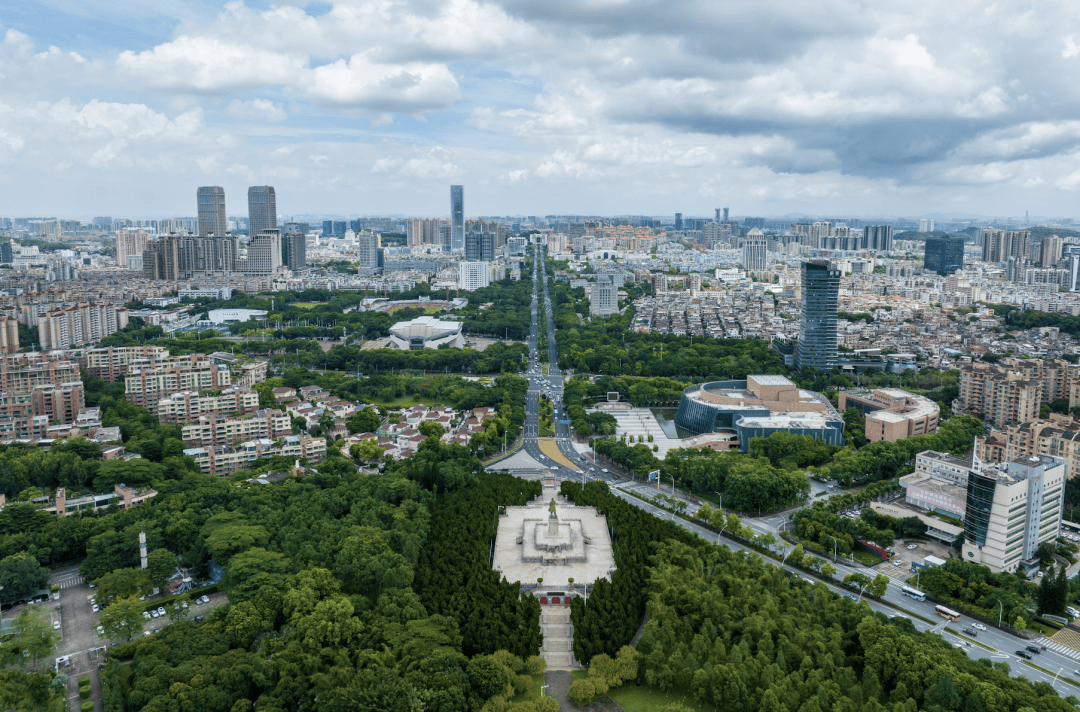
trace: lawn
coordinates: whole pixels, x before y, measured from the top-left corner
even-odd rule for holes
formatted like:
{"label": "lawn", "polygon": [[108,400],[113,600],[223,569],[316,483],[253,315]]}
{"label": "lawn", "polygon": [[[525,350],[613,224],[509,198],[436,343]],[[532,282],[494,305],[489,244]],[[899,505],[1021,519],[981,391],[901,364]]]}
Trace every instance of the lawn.
{"label": "lawn", "polygon": [[531,695],[527,693],[516,695],[510,699],[511,703],[528,701],[539,697],[541,692],[541,688],[544,684],[545,674],[541,673],[531,676],[533,681]]}
{"label": "lawn", "polygon": [[436,405],[434,399],[421,397],[417,398],[411,395],[406,396],[387,401],[365,397],[362,399],[372,404],[377,405],[389,409],[402,408],[406,409],[414,405],[421,404],[425,405],[429,407]]}
{"label": "lawn", "polygon": [[[653,712],[673,702],[679,702],[694,712],[716,712],[716,708],[708,703],[696,703],[690,695],[683,696],[676,692],[665,693],[658,690],[652,690],[647,685],[637,686],[635,682],[629,682],[620,687],[610,690],[607,695],[618,704],[627,712]],[[584,671],[576,671],[572,673],[572,680],[586,678],[588,673]]]}

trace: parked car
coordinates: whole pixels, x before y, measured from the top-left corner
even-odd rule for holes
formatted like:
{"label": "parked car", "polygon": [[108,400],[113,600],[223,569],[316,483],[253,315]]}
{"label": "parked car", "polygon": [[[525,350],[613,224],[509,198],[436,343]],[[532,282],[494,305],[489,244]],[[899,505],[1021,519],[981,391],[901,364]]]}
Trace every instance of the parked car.
{"label": "parked car", "polygon": [[907,547],[908,550],[913,550],[917,549],[917,545],[915,544],[911,544],[907,545]]}
{"label": "parked car", "polygon": [[148,611],[143,611],[143,614],[142,614],[145,619],[149,620],[151,619],[151,615]]}
{"label": "parked car", "polygon": [[971,627],[978,630],[983,631],[987,630],[986,626],[981,623],[975,622],[971,624]]}
{"label": "parked car", "polygon": [[1067,607],[1066,610],[1068,614],[1072,617],[1077,618],[1075,617],[1080,617],[1080,613],[1075,608],[1071,607]]}
{"label": "parked car", "polygon": [[1014,651],[1017,656],[1017,657],[1029,660],[1031,659],[1031,655],[1023,651],[1017,650],[1019,651]]}
{"label": "parked car", "polygon": [[104,631],[103,626],[98,625],[100,626],[97,626],[96,631],[99,636],[103,636],[104,635]]}
{"label": "parked car", "polygon": [[163,616],[167,614],[164,607],[159,607],[157,610],[159,616]]}
{"label": "parked car", "polygon": [[160,615],[156,609],[150,611],[151,617],[155,619],[159,617]]}
{"label": "parked car", "polygon": [[97,613],[99,612],[99,608],[97,604],[92,604],[92,611],[93,613]]}
{"label": "parked car", "polygon": [[54,620],[53,622],[53,626],[54,630],[60,630],[60,628],[61,624],[59,620]]}
{"label": "parked car", "polygon": [[210,599],[208,595],[204,595],[200,598],[202,598],[203,603],[207,604],[210,603]]}

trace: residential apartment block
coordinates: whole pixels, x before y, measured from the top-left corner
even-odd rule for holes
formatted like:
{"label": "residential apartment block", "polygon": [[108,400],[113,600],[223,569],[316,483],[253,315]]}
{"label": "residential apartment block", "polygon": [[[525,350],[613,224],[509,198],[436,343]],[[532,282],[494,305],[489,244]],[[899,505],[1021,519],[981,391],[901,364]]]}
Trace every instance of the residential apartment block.
{"label": "residential apartment block", "polygon": [[1019,458],[971,472],[968,480],[964,537],[962,556],[964,560],[987,566],[994,572],[1033,573],[1040,564],[1034,553],[1041,543],[1055,540],[1060,527],[1065,477],[1065,463],[1063,459],[1044,455]]}
{"label": "residential apartment block", "polygon": [[197,421],[201,416],[220,415],[244,415],[255,413],[258,409],[259,398],[256,392],[239,388],[224,389],[220,395],[204,394],[193,391],[183,391],[169,395],[158,402],[156,415],[161,423],[183,423]]}
{"label": "residential apartment block", "polygon": [[1037,418],[1042,400],[1042,383],[1038,380],[1026,377],[1021,373],[1002,366],[978,362],[960,367],[959,393],[951,408],[954,413],[966,413],[979,414],[986,420],[999,427],[1009,423],[1020,423]]}
{"label": "residential apartment block", "polygon": [[937,432],[939,418],[939,407],[933,400],[898,389],[885,388],[866,393],[840,391],[838,397],[838,411],[842,413],[853,407],[865,416],[865,437],[872,442],[882,440],[893,442],[909,437]]}
{"label": "residential apartment block", "polygon": [[1051,413],[1048,419],[1034,419],[1024,423],[1006,425],[1001,431],[992,431],[987,438],[977,441],[976,445],[981,458],[988,462],[1001,462],[1023,457],[1047,455],[1063,458],[1066,464],[1066,477],[1070,479],[1080,474],[1080,421],[1069,416]]}
{"label": "residential apartment block", "polygon": [[96,302],[87,304],[66,305],[46,312],[40,315],[37,320],[38,333],[41,346],[44,350],[64,349],[96,341],[125,328],[128,323],[128,313],[126,307],[115,305],[111,303]]}
{"label": "residential apartment block", "polygon": [[89,348],[76,352],[76,357],[80,366],[96,377],[108,382],[115,382],[127,375],[133,365],[143,365],[169,358],[169,351],[162,346],[148,345],[146,346]]}
{"label": "residential apartment block", "polygon": [[279,410],[265,409],[246,416],[209,415],[200,417],[182,427],[182,439],[187,447],[202,447],[214,445],[232,445],[238,442],[267,438],[275,440],[292,434],[291,419],[287,413]]}
{"label": "residential apartment block", "polygon": [[125,378],[125,397],[128,403],[146,408],[152,412],[156,412],[158,403],[163,399],[181,391],[203,391],[220,390],[231,385],[231,376],[228,368],[211,363],[205,367],[193,368],[189,366],[155,367],[146,368],[134,367]]}
{"label": "residential apartment block", "polygon": [[280,446],[276,445],[274,440],[260,439],[244,442],[234,447],[223,445],[212,445],[205,447],[189,448],[184,450],[184,455],[192,457],[198,464],[204,473],[211,474],[226,475],[245,468],[261,457],[281,456],[296,459],[306,458],[309,464],[320,462],[326,458],[326,441],[322,438],[312,438],[305,435],[291,435],[283,438]]}

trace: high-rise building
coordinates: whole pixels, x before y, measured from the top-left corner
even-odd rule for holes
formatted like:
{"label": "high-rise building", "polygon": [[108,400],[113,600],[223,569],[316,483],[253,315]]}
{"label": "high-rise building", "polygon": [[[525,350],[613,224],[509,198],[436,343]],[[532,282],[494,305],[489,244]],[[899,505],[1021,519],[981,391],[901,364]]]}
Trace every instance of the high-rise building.
{"label": "high-rise building", "polygon": [[267,230],[274,230],[278,228],[277,221],[275,189],[271,186],[253,186],[248,188],[248,233],[252,236],[258,235]]}
{"label": "high-rise building", "polygon": [[475,262],[461,261],[459,264],[459,289],[466,291],[471,291],[485,287],[490,286],[490,264],[486,262]]}
{"label": "high-rise building", "polygon": [[[282,252],[282,264],[286,266],[291,270],[296,271],[306,269],[306,231],[304,232],[289,232],[281,237]],[[295,223],[286,224],[290,226],[296,225]]]}
{"label": "high-rise building", "polygon": [[285,234],[296,234],[305,235],[310,231],[309,224],[305,222],[289,221],[285,223]]}
{"label": "high-rise building", "polygon": [[451,204],[450,247],[451,251],[460,251],[464,250],[464,229],[463,186],[459,185],[453,185],[450,188]]}
{"label": "high-rise building", "polygon": [[414,218],[406,220],[406,231],[407,245],[411,247],[423,245],[430,245],[442,247],[443,243],[441,233],[441,228],[449,225],[449,221],[445,219]]}
{"label": "high-rise building", "polygon": [[977,467],[968,477],[962,557],[964,561],[988,566],[992,572],[1034,572],[1040,564],[1035,552],[1042,543],[1055,541],[1061,521],[1066,466],[1063,458],[1046,455],[1026,456],[985,468]]}
{"label": "high-rise building", "polygon": [[605,317],[618,312],[618,288],[609,276],[598,276],[596,283],[591,286],[590,295],[590,315]]}
{"label": "high-rise building", "polygon": [[924,265],[926,269],[933,271],[942,276],[947,276],[963,268],[964,240],[960,237],[929,237],[925,240],[924,257]]}
{"label": "high-rise building", "polygon": [[983,253],[982,258],[984,262],[997,263],[1007,262],[1009,257],[1014,257],[1018,260],[1028,259],[1030,255],[1030,231],[1005,231],[996,229],[986,228],[983,231]]}
{"label": "high-rise building", "polygon": [[817,259],[801,263],[801,285],[802,301],[799,337],[795,348],[795,366],[800,370],[808,366],[828,373],[835,367],[837,355],[837,319],[840,273],[829,261]]}
{"label": "high-rise building", "polygon": [[747,235],[743,242],[742,257],[742,265],[744,270],[750,272],[767,270],[767,241],[761,230],[755,227]]}
{"label": "high-rise building", "polygon": [[1055,266],[1062,256],[1063,244],[1062,238],[1057,235],[1050,235],[1043,239],[1041,250],[1041,256],[1040,263],[1043,268]]}
{"label": "high-rise building", "polygon": [[95,228],[102,231],[111,231],[113,222],[111,216],[98,216],[93,218],[92,223]]}
{"label": "high-rise building", "polygon": [[481,229],[474,229],[465,234],[465,260],[472,262],[492,262],[495,258],[496,233]]}
{"label": "high-rise building", "polygon": [[5,263],[12,263],[14,258],[12,240],[7,240],[0,243],[0,262]]}
{"label": "high-rise building", "polygon": [[199,236],[204,237],[212,234],[221,237],[225,236],[227,232],[227,223],[224,188],[213,186],[198,187],[197,193],[198,225]]}
{"label": "high-rise building", "polygon": [[358,261],[358,269],[370,272],[376,271],[379,266],[379,251],[381,247],[381,237],[378,233],[372,232],[361,232],[357,237]]}
{"label": "high-rise building", "polygon": [[887,252],[892,250],[892,227],[888,225],[878,225],[872,226],[868,225],[863,227],[863,236],[861,245],[861,249],[872,249],[882,252]]}
{"label": "high-rise building", "polygon": [[140,229],[123,229],[117,233],[116,240],[116,260],[118,265],[123,266],[127,265],[129,256],[142,255],[149,240],[149,234]]}
{"label": "high-rise building", "polygon": [[251,274],[272,274],[278,271],[282,264],[282,252],[280,231],[276,230],[267,230],[250,238],[245,259],[236,261],[236,270]]}
{"label": "high-rise building", "polygon": [[679,231],[683,231],[683,218],[682,213],[675,213],[675,217],[674,230]]}

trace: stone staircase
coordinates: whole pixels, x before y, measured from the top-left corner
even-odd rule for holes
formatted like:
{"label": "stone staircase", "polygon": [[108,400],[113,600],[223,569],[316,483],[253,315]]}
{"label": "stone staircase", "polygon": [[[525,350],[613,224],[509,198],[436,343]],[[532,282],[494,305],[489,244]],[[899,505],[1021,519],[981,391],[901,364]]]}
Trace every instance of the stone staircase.
{"label": "stone staircase", "polygon": [[542,607],[540,623],[543,636],[543,643],[540,654],[546,661],[548,670],[575,670],[580,668],[573,657],[573,629],[570,617],[570,606],[554,605]]}

